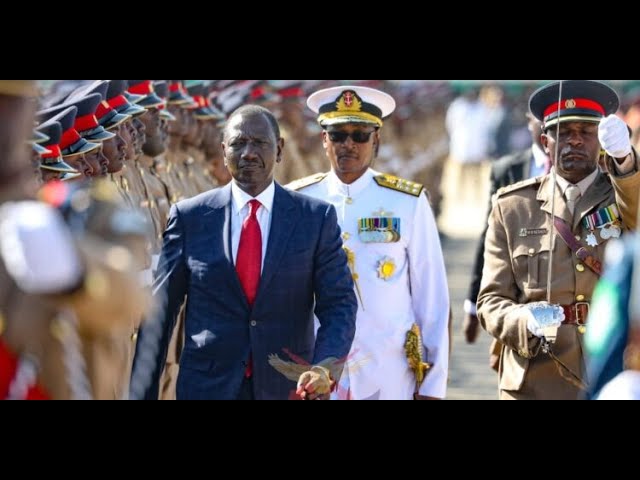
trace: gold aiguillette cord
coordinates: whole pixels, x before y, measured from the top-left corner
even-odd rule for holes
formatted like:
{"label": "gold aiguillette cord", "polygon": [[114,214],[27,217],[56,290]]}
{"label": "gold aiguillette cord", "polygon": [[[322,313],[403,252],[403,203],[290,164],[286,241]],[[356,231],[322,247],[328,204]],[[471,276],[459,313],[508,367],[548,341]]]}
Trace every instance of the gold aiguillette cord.
{"label": "gold aiguillette cord", "polygon": [[355,270],[355,253],[349,248],[343,245],[343,249],[347,255],[349,269],[350,269],[354,283],[356,288],[356,292],[358,296],[363,311],[365,310],[363,301],[361,291],[358,280],[359,276]]}

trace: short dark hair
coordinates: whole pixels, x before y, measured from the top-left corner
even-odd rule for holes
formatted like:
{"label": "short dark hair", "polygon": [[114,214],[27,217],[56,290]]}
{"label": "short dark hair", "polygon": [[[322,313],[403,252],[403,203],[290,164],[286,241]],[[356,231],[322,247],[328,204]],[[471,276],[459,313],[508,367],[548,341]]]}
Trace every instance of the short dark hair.
{"label": "short dark hair", "polygon": [[235,110],[229,117],[227,121],[228,125],[232,119],[237,116],[246,116],[261,115],[265,116],[269,123],[277,141],[281,138],[280,128],[278,123],[274,115],[271,111],[264,107],[257,105],[250,104],[248,105],[244,105]]}

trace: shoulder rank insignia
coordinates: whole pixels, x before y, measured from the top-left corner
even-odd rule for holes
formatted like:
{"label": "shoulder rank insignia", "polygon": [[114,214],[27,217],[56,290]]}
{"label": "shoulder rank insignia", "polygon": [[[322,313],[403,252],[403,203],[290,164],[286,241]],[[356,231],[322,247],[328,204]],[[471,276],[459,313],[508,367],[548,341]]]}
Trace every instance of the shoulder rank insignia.
{"label": "shoulder rank insignia", "polygon": [[297,191],[307,187],[318,183],[325,179],[328,175],[328,173],[318,173],[301,179],[295,180],[284,187],[290,190]]}
{"label": "shoulder rank insignia", "polygon": [[373,178],[379,186],[391,189],[417,197],[419,197],[424,188],[424,185],[410,181],[392,175],[382,174]]}
{"label": "shoulder rank insignia", "polygon": [[527,187],[539,185],[542,181],[544,177],[536,177],[534,178],[528,179],[499,189],[496,194],[497,198],[513,192]]}

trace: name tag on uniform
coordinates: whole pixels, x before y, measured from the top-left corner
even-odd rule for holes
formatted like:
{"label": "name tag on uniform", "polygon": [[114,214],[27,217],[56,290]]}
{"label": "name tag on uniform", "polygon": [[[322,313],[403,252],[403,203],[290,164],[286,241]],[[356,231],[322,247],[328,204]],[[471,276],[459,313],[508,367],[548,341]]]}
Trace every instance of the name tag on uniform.
{"label": "name tag on uniform", "polygon": [[399,241],[401,237],[400,228],[400,218],[396,217],[372,217],[368,218],[362,218],[358,220],[358,230],[360,240],[364,243],[395,243]]}
{"label": "name tag on uniform", "polygon": [[548,233],[548,229],[544,228],[537,229],[533,229],[521,228],[519,234],[520,237],[537,236],[542,236],[547,234]]}

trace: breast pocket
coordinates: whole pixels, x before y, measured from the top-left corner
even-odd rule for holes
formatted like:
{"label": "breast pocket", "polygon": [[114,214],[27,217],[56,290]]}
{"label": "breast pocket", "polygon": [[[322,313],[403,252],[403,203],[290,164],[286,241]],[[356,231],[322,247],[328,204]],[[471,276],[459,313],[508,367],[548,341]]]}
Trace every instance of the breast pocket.
{"label": "breast pocket", "polygon": [[521,286],[522,290],[529,289],[537,289],[542,288],[546,285],[548,273],[550,252],[548,235],[535,239],[529,239],[529,241],[518,244],[513,250],[512,254],[515,278],[517,283]]}

